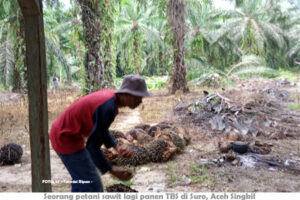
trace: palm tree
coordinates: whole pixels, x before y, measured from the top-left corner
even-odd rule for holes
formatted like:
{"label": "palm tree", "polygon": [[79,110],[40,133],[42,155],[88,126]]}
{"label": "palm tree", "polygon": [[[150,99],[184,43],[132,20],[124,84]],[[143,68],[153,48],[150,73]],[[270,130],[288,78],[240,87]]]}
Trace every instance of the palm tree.
{"label": "palm tree", "polygon": [[172,55],[173,51],[172,49],[173,41],[173,36],[172,31],[168,22],[168,4],[169,0],[152,0],[151,2],[156,9],[158,14],[158,18],[157,23],[154,23],[155,28],[157,29],[160,37],[163,42],[159,47],[158,51],[158,55],[157,74],[159,75],[172,74],[173,65],[172,63],[173,59],[171,55]]}
{"label": "palm tree", "polygon": [[188,35],[187,35],[189,43],[188,44],[191,42],[190,40],[196,37],[201,34],[202,36],[203,34],[204,39],[208,41],[212,40],[212,34],[214,34],[210,32],[216,25],[212,16],[214,14],[214,10],[210,2],[204,1],[191,0],[187,3],[186,7],[187,19],[187,24],[189,28],[188,31]]}
{"label": "palm tree", "polygon": [[6,89],[9,87],[10,83],[9,76],[10,78],[11,69],[13,68],[14,62],[13,50],[12,41],[13,41],[12,34],[10,34],[4,29],[8,29],[8,24],[3,20],[1,20],[0,25],[0,68],[2,76],[0,79]]}
{"label": "palm tree", "polygon": [[146,54],[142,67],[146,73],[146,74],[151,75],[159,75],[161,76],[169,73],[169,68],[171,68],[170,64],[169,64],[171,61],[170,57],[171,51],[169,50],[172,46],[168,44],[169,42],[168,33],[168,25],[166,20],[160,17],[159,18],[151,23],[151,29],[153,29],[157,31],[159,39],[158,41],[147,43],[143,46],[144,51]]}
{"label": "palm tree", "polygon": [[185,46],[187,50],[186,55],[188,59],[187,68],[193,68],[194,63],[199,66],[205,65],[209,65],[208,61],[208,57],[211,56],[209,49],[211,49],[212,37],[214,33],[212,28],[213,20],[210,16],[213,9],[209,2],[202,2],[196,1],[189,1],[186,6],[187,18],[187,25],[188,27],[186,35]]}
{"label": "palm tree", "polygon": [[168,5],[168,9],[169,23],[174,37],[173,48],[174,52],[173,59],[173,73],[171,79],[171,86],[170,93],[173,94],[178,90],[180,90],[184,92],[188,92],[189,90],[187,86],[186,80],[185,78],[186,74],[186,70],[184,62],[184,40],[186,27],[185,26],[185,6],[183,0],[169,0]]}
{"label": "palm tree", "polygon": [[[50,5],[46,6],[44,13],[45,29],[45,38],[46,46],[48,50],[47,53],[47,57],[49,61],[47,65],[48,71],[48,76],[51,76],[56,73],[60,75],[60,80],[63,80],[61,73],[57,73],[57,69],[62,65],[57,64],[53,64],[56,62],[52,59],[57,59],[58,62],[61,63],[64,68],[65,74],[66,72],[66,77],[67,83],[71,83],[71,77],[70,66],[66,58],[65,52],[66,48],[64,48],[67,42],[65,38],[68,38],[70,34],[70,30],[72,29],[72,22],[71,18],[66,16],[65,12],[61,11],[61,4],[57,1],[55,8]],[[61,68],[59,71],[62,72]]]}
{"label": "palm tree", "polygon": [[12,81],[13,91],[21,91],[22,86],[21,81],[21,72],[24,72],[25,81],[27,76],[26,69],[25,54],[24,45],[25,38],[24,27],[24,21],[20,10],[17,1],[10,1],[0,0],[0,47],[0,68],[3,72],[4,85],[7,89],[10,85],[10,78],[12,73]]}
{"label": "palm tree", "polygon": [[[10,82],[8,77],[12,77],[12,85],[13,91],[26,91],[27,85],[27,68],[25,56],[26,51],[25,46],[25,40],[24,19],[18,5],[17,1],[9,1],[1,0],[0,4],[4,10],[1,22],[3,22],[1,30],[2,38],[5,36],[5,42],[3,42],[2,47],[3,50],[0,56],[2,57],[1,62],[4,67],[0,67],[4,69],[5,73],[6,86],[8,87]],[[69,72],[69,68],[62,50],[60,38],[59,37],[69,29],[62,21],[58,22],[57,20],[59,17],[64,19],[63,13],[60,9],[60,3],[56,0],[51,1],[47,1],[46,7],[44,12],[45,16],[45,33],[46,45],[48,49],[47,54],[47,58],[52,58],[49,63],[53,63],[53,59],[58,59],[65,66],[65,70],[67,75],[67,79],[70,80]],[[56,5],[55,10],[51,9],[49,10],[50,6],[47,6],[47,4],[52,4],[52,3]],[[48,64],[48,72],[53,73],[50,66]],[[23,75],[21,78],[21,74]]]}
{"label": "palm tree", "polygon": [[298,38],[293,44],[292,48],[287,52],[287,54],[291,61],[291,66],[298,66],[299,68],[300,64],[300,38]]}
{"label": "palm tree", "polygon": [[272,68],[277,68],[285,64],[282,57],[287,48],[287,42],[284,33],[279,24],[275,22],[273,13],[278,9],[277,4],[272,3],[272,1],[250,0],[248,1],[239,1],[238,7],[235,10],[223,11],[219,14],[222,16],[223,24],[219,30],[217,37],[215,37],[215,41],[225,39],[223,38],[229,37],[233,42],[239,46],[243,54],[252,54],[265,56],[267,57],[267,61]]}
{"label": "palm tree", "polygon": [[[152,7],[148,7],[147,9],[144,7],[139,5],[136,0],[130,1],[125,4],[116,23],[115,34],[117,36],[118,44],[118,49],[121,49],[121,53],[128,62],[130,66],[131,62],[131,59],[133,59],[133,64],[135,68],[135,73],[140,74],[140,67],[143,60],[142,49],[142,43],[147,42],[148,44],[155,43],[161,44],[161,39],[158,33],[151,24],[151,21],[155,20],[159,16],[155,16],[153,10],[155,9]],[[129,55],[133,54],[133,58]]]}
{"label": "palm tree", "polygon": [[112,50],[114,44],[113,43],[113,35],[114,19],[116,16],[116,1],[106,0],[105,0],[101,6],[101,14],[102,12],[101,19],[102,33],[101,38],[103,58],[105,75],[104,79],[105,81],[104,87],[112,87],[113,81],[113,76],[114,72],[113,65],[113,58],[114,56]]}
{"label": "palm tree", "polygon": [[101,34],[102,30],[101,28],[99,6],[99,1],[89,0],[77,0],[81,8],[81,12],[82,22],[84,28],[83,33],[84,31],[84,42],[87,49],[85,57],[86,81],[86,92],[90,92],[98,89],[103,87],[104,79],[104,72],[103,61],[102,56],[100,51],[101,45]]}
{"label": "palm tree", "polygon": [[217,31],[220,26],[220,19],[216,15],[218,14],[216,9],[213,6],[210,1],[201,1],[191,0],[187,5],[187,23],[189,28],[187,32],[186,41],[185,47],[190,51],[186,53],[188,59],[187,66],[188,69],[193,68],[194,64],[201,66],[208,67],[212,66],[218,69],[224,70],[227,67],[233,64],[241,54],[237,45],[233,42],[226,35],[219,40],[214,40],[217,35]]}
{"label": "palm tree", "polygon": [[279,14],[278,11],[275,16],[276,16],[276,21],[280,23],[281,28],[284,30],[284,34],[285,36],[288,40],[288,50],[286,54],[289,62],[290,66],[299,66],[300,64],[300,12],[299,7],[293,5],[293,6],[285,10],[280,10]]}

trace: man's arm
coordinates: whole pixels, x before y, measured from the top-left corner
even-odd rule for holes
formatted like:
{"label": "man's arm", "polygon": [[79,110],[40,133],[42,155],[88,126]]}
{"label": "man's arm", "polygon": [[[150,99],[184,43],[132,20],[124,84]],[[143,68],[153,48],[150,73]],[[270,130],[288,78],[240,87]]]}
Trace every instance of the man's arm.
{"label": "man's arm", "polygon": [[114,120],[115,116],[115,99],[111,98],[103,104],[97,108],[93,116],[94,126],[90,136],[88,139],[86,146],[87,150],[89,151],[92,158],[95,164],[100,170],[102,174],[103,174],[112,169],[112,166],[110,162],[106,160],[106,159],[103,153],[100,148],[103,143],[107,148],[114,147],[118,144],[117,143],[115,139],[111,136],[108,130],[109,127]]}

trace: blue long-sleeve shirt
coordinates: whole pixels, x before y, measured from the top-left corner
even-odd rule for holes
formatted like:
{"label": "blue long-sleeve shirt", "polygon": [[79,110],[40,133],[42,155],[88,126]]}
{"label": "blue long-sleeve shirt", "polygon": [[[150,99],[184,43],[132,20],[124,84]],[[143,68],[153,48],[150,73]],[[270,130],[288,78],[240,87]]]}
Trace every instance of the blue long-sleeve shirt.
{"label": "blue long-sleeve shirt", "polygon": [[117,144],[116,140],[110,135],[109,130],[108,130],[116,115],[116,105],[114,97],[97,108],[93,116],[94,126],[90,136],[87,141],[86,147],[90,154],[95,164],[100,170],[103,174],[110,170],[112,167],[110,162],[106,160],[106,159],[100,147],[103,143],[106,147],[106,148],[115,147]]}

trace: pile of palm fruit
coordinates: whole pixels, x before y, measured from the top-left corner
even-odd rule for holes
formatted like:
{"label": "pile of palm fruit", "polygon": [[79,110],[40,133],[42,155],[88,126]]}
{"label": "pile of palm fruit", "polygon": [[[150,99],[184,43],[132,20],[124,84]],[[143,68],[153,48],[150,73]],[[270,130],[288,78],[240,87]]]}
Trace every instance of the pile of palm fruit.
{"label": "pile of palm fruit", "polygon": [[188,145],[190,141],[190,137],[188,132],[185,127],[177,125],[171,122],[162,122],[158,124],[151,126],[147,124],[141,124],[136,126],[125,134],[119,131],[110,130],[111,135],[116,138],[119,144],[123,146],[132,150],[134,154],[130,159],[124,158],[119,155],[114,149],[103,149],[106,158],[114,164],[119,165],[130,165],[135,166],[147,163],[148,162],[165,162],[172,158],[176,154],[182,151],[186,145]]}

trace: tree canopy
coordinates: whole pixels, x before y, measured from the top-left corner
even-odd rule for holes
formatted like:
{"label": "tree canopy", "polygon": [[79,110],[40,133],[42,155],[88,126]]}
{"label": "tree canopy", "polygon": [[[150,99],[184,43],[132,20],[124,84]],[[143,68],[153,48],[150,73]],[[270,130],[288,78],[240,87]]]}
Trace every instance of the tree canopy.
{"label": "tree canopy", "polygon": [[[66,84],[75,84],[90,92],[94,89],[98,89],[114,86],[118,78],[130,73],[138,73],[144,76],[159,76],[168,75],[171,87],[178,81],[180,86],[185,81],[201,79],[210,74],[216,73],[225,78],[235,75],[241,77],[251,74],[274,74],[281,69],[292,69],[300,66],[300,38],[299,1],[273,0],[226,1],[232,5],[232,9],[216,7],[216,1],[208,0],[204,1],[196,0],[154,0],[150,1],[132,0],[70,0],[68,7],[58,0],[44,1],[44,18],[47,55],[47,74],[49,87],[51,83],[51,78],[55,73],[59,78],[60,82]],[[22,26],[22,16],[16,0],[0,0],[0,90],[26,90],[26,63],[24,59],[24,36]],[[175,30],[170,18],[170,12],[175,12],[174,16],[178,16],[179,9],[171,10],[169,6],[182,2],[183,8],[183,20]],[[178,70],[186,69],[185,80],[177,80],[174,76]],[[179,63],[184,67],[178,69]],[[183,32],[180,36],[178,31]]]}

